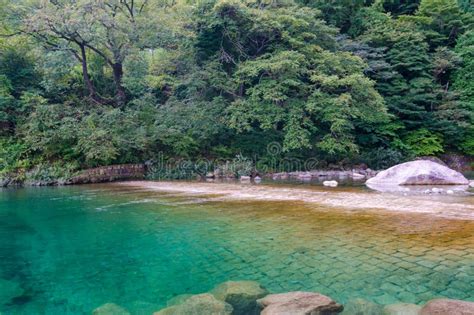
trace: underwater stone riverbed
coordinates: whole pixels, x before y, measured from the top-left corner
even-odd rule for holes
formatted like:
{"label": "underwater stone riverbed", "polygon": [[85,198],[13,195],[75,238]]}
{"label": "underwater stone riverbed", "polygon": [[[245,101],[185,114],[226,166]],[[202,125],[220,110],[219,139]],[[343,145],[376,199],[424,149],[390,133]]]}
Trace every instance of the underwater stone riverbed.
{"label": "underwater stone riverbed", "polygon": [[[214,195],[209,194],[147,189],[139,186],[109,184],[73,187],[6,189],[0,191],[0,279],[17,285],[22,294],[0,305],[2,314],[89,314],[95,308],[109,301],[121,305],[134,314],[149,314],[166,306],[167,301],[177,295],[202,293],[227,280],[256,280],[273,292],[300,290],[320,292],[343,304],[354,298],[363,298],[381,304],[390,304],[399,302],[422,303],[438,296],[474,301],[474,220],[440,217],[421,213],[367,210],[349,211],[323,202],[290,200],[272,200],[269,193],[267,200],[218,198],[219,186],[215,183]],[[464,205],[467,212],[474,204],[473,196],[455,196],[445,207]],[[368,200],[376,196],[358,187],[338,188],[333,192],[353,194]],[[331,191],[324,190],[325,200],[331,199]],[[285,186],[291,196],[292,186]],[[324,188],[313,188],[316,194]],[[425,196],[423,202],[430,202]]]}

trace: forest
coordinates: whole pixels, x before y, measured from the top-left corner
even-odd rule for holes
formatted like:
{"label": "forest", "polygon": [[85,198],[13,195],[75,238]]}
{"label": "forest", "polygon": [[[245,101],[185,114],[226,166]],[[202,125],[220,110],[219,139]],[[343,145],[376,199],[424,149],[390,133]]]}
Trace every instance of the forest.
{"label": "forest", "polygon": [[[317,159],[319,168],[363,163],[377,170],[416,157],[454,153],[466,156],[474,156],[474,4],[469,0],[152,0],[0,0],[0,176],[35,177],[63,176],[77,170],[105,165],[154,161],[160,154],[166,159],[215,159],[240,161],[257,156],[262,163],[273,158]],[[278,150],[268,150],[269,144],[276,145]]]}

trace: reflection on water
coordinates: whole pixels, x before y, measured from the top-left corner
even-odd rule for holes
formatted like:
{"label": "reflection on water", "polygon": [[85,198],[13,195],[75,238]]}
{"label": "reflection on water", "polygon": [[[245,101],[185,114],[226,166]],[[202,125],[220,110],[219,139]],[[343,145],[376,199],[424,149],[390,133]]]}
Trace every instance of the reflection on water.
{"label": "reflection on water", "polygon": [[[329,191],[307,188],[317,195],[314,202],[302,202],[297,200],[310,195],[284,186],[268,189],[247,186],[236,198],[224,198],[221,191],[231,188],[224,185],[211,191],[202,191],[189,184],[175,184],[192,187],[194,191],[170,190],[166,192],[119,185],[101,185],[77,187],[4,190],[0,192],[0,278],[18,285],[23,292],[6,304],[0,305],[0,311],[6,314],[30,313],[63,314],[86,314],[99,305],[109,302],[120,304],[135,314],[148,314],[165,306],[167,300],[178,294],[205,292],[223,281],[247,279],[259,281],[271,291],[309,290],[321,292],[343,303],[352,298],[361,297],[382,304],[401,302],[421,303],[438,296],[469,300],[474,298],[474,220],[454,219],[410,212],[376,211],[347,211],[347,206],[337,207],[328,204],[330,199],[343,200],[345,196],[355,199],[355,204],[362,206],[362,196],[378,196],[355,187]],[[443,196],[450,199],[420,197],[421,208],[432,202],[450,214],[461,208],[465,214],[473,205],[472,197]],[[1,285],[0,296],[5,296],[12,286]],[[296,198],[280,198],[276,201],[272,200],[275,194],[285,194]],[[409,201],[401,200],[402,208]],[[238,200],[248,196],[248,201]]]}

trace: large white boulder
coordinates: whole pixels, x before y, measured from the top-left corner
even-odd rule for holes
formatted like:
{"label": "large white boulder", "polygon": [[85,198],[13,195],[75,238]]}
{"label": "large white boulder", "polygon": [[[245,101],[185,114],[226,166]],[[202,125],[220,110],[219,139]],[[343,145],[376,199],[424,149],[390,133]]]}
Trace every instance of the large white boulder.
{"label": "large white boulder", "polygon": [[379,187],[389,186],[412,185],[469,185],[469,181],[460,173],[445,166],[438,163],[427,160],[418,160],[399,164],[379,173],[365,182],[368,187],[380,190]]}

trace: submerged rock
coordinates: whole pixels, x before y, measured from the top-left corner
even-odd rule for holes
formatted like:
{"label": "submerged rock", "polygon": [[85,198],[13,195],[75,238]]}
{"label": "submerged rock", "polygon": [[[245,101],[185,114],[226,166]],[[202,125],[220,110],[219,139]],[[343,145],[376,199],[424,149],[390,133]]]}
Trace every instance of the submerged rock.
{"label": "submerged rock", "polygon": [[116,304],[112,303],[107,303],[93,310],[92,314],[95,315],[130,315],[130,314],[127,310]]}
{"label": "submerged rock", "polygon": [[160,304],[152,303],[148,301],[138,300],[137,300],[128,304],[129,309],[135,310],[137,311],[132,312],[132,314],[141,315],[147,315],[154,314],[152,313],[161,307],[162,307]]}
{"label": "submerged rock", "polygon": [[184,303],[165,308],[159,311],[154,313],[154,315],[189,315],[193,314],[220,315],[231,315],[233,310],[231,305],[222,301],[217,300],[212,294],[205,293],[205,294],[194,295],[186,299]]}
{"label": "submerged rock", "polygon": [[468,186],[469,182],[462,174],[443,165],[427,160],[418,160],[399,164],[379,173],[374,177],[367,180],[366,185],[373,189],[385,191],[387,187],[391,187],[403,185],[464,185]]}
{"label": "submerged rock", "polygon": [[325,181],[323,182],[323,186],[330,187],[336,187],[338,186],[338,182],[334,180],[330,181]]}
{"label": "submerged rock", "polygon": [[295,291],[296,292],[292,292],[277,294],[271,294],[257,301],[263,308],[262,315],[305,315],[309,314],[314,315],[326,315],[337,314],[343,310],[343,306],[337,303],[330,298],[319,293]]}
{"label": "submerged rock", "polygon": [[385,306],[383,310],[383,315],[418,315],[421,309],[421,306],[415,304],[405,303],[399,303],[397,304],[393,304]]}
{"label": "submerged rock", "polygon": [[174,297],[167,301],[167,306],[172,306],[180,304],[182,304],[188,299],[194,295],[190,294],[182,294],[180,295],[174,296]]}
{"label": "submerged rock", "polygon": [[419,313],[421,315],[474,315],[474,302],[470,302],[458,300],[446,299],[435,299],[426,303]]}
{"label": "submerged rock", "polygon": [[225,302],[229,304],[233,307],[233,315],[256,315],[260,313],[260,307],[256,301],[270,293],[256,281],[228,281],[219,285],[210,292],[217,299]]}
{"label": "submerged rock", "polygon": [[344,311],[340,315],[379,315],[383,314],[383,308],[382,306],[366,300],[358,298],[359,299],[354,299],[347,302],[344,306]]}
{"label": "submerged rock", "polygon": [[16,282],[0,278],[0,305],[3,304],[7,304],[13,299],[22,296],[24,293],[24,291],[18,283]]}

